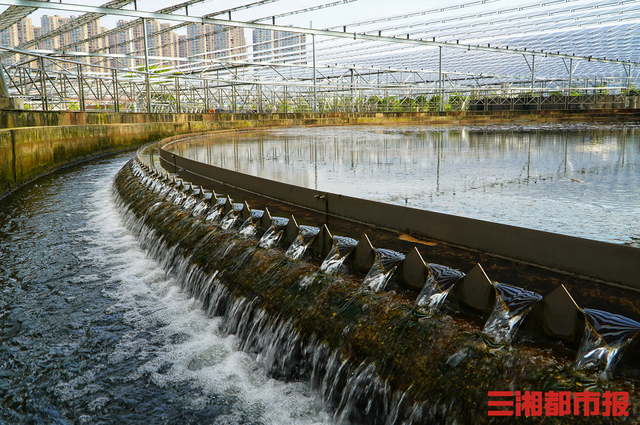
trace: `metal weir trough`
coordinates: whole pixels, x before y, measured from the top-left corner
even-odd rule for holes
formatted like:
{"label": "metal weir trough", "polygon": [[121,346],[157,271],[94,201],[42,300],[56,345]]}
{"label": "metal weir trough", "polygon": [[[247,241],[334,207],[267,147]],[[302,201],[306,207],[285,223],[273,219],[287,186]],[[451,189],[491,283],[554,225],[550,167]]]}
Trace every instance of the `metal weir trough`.
{"label": "metal weir trough", "polygon": [[[374,247],[366,234],[358,241],[348,237],[333,235],[327,227],[300,226],[293,215],[289,218],[272,216],[268,210],[252,210],[248,203],[233,202],[230,197],[199,188],[172,175],[154,168],[137,158],[136,164],[146,177],[145,183],[154,190],[159,185],[170,185],[169,194],[166,199],[197,216],[206,216],[209,221],[219,220],[218,226],[222,231],[237,227],[239,236],[259,238],[257,245],[262,249],[281,248],[285,250],[285,258],[299,261],[304,255],[324,258],[319,271],[330,274],[357,269],[368,270],[361,287],[374,292],[384,290],[393,279],[405,287],[419,292],[414,302],[417,309],[432,314],[441,308],[449,294],[453,292],[452,303],[459,307],[482,313],[491,312],[484,328],[485,335],[499,344],[510,344],[527,314],[534,308],[546,310],[550,300],[555,301],[559,292],[567,296],[553,309],[581,311],[583,317],[578,326],[586,330],[579,351],[587,350],[586,346],[603,344],[608,347],[606,340],[614,338],[613,345],[619,348],[605,356],[608,372],[618,360],[617,354],[640,330],[640,323],[619,315],[578,307],[563,285],[544,299],[540,294],[510,284],[491,281],[479,263],[467,273],[439,264],[427,263],[416,248],[406,255],[389,249]],[[555,313],[548,311],[543,314],[540,329],[532,333],[543,333],[561,340],[572,338],[569,334],[553,331],[555,327],[550,323],[559,319]],[[579,357],[575,366],[579,368],[594,364]],[[601,337],[599,332],[608,335],[608,339]],[[193,211],[197,204],[199,211]]]}
{"label": "metal weir trough", "polygon": [[[201,301],[208,314],[236,318],[227,331],[237,333],[243,345],[273,366],[273,377],[308,380],[320,393],[325,407],[334,411],[337,418],[359,423],[423,423],[427,419],[445,422],[468,421],[486,414],[474,400],[474,408],[452,407],[471,395],[464,391],[476,391],[475,397],[485,397],[495,374],[517,386],[533,376],[558,373],[557,385],[571,391],[574,384],[601,378],[600,387],[628,385],[615,375],[615,366],[621,362],[633,364],[638,357],[638,345],[633,342],[640,330],[640,324],[626,317],[578,306],[563,285],[546,296],[513,285],[491,281],[480,264],[465,272],[425,261],[416,248],[405,254],[373,246],[366,234],[358,240],[334,235],[327,226],[300,226],[294,217],[273,217],[267,208],[259,210],[225,196],[196,186],[144,162],[139,156],[122,170],[116,181],[116,192],[125,211],[125,219],[147,248],[168,269],[184,279],[183,286]],[[525,343],[509,348],[518,338],[519,329],[535,340],[560,342],[577,348],[574,359],[558,360]],[[270,340],[257,340],[251,329],[269,329]],[[472,379],[477,388],[461,390],[458,380]],[[484,327],[473,329],[469,317],[484,317]],[[471,378],[462,375],[479,366],[484,371]],[[369,270],[363,279],[347,271]],[[439,313],[442,308],[455,315],[460,319]],[[432,395],[441,391],[438,400]]]}

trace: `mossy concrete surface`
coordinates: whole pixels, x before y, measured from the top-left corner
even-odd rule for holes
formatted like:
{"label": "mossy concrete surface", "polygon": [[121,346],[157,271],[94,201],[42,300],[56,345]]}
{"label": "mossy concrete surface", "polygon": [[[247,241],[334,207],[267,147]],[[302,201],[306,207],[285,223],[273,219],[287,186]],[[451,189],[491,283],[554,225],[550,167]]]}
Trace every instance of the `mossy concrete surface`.
{"label": "mossy concrete surface", "polygon": [[285,126],[288,121],[294,125],[305,125],[375,123],[414,122],[430,123],[507,122],[515,120],[550,121],[589,121],[596,120],[605,121],[640,120],[640,109],[604,109],[561,111],[469,111],[423,112],[321,113],[286,113],[264,114],[253,113],[249,114],[191,113],[176,114],[172,113],[150,113],[77,112],[67,111],[39,111],[0,109],[0,129],[45,126],[94,125],[119,124],[210,122],[237,122],[248,121],[275,122]]}

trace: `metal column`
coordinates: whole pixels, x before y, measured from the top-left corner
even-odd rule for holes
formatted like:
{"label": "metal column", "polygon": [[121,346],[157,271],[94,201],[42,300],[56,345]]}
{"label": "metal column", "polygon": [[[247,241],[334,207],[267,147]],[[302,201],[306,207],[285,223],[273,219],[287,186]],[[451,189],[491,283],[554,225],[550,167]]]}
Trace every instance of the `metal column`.
{"label": "metal column", "polygon": [[[2,64],[0,62],[0,98],[8,98],[9,96],[8,86],[7,85]],[[314,67],[315,65],[315,51],[314,53]]]}
{"label": "metal column", "polygon": [[78,63],[77,67],[78,83],[79,105],[79,110],[84,112],[85,110],[85,106],[84,83],[84,79],[82,71],[82,65]]}
{"label": "metal column", "polygon": [[573,71],[573,59],[570,59],[569,70],[568,93],[566,99],[566,104],[565,109],[569,109],[569,103],[571,96],[572,75]]}
{"label": "metal column", "polygon": [[316,55],[315,38],[315,34],[312,34],[312,46],[313,58],[312,56],[313,62],[313,112],[316,113],[318,112],[317,89],[316,72]]}
{"label": "metal column", "polygon": [[442,46],[439,46],[439,66],[438,77],[439,75],[438,81],[439,103],[439,111],[442,112],[444,108],[443,107],[443,85],[442,64]]}
{"label": "metal column", "polygon": [[113,80],[113,86],[114,106],[114,111],[119,113],[120,109],[120,105],[118,91],[118,85],[117,72],[114,68],[114,70],[112,70]]}
{"label": "metal column", "polygon": [[237,110],[236,87],[236,83],[238,78],[237,73],[237,69],[234,74],[234,80],[231,84],[232,95],[232,99],[231,112],[236,114]]}
{"label": "metal column", "polygon": [[144,41],[145,75],[145,81],[146,103],[146,112],[151,114],[150,82],[149,68],[148,49],[148,37],[147,28],[146,24],[147,22],[146,18],[142,18],[143,34]]}
{"label": "metal column", "polygon": [[180,92],[179,77],[175,76],[175,99],[176,109],[176,113],[180,113],[181,112],[180,103]]}
{"label": "metal column", "polygon": [[210,109],[209,102],[209,98],[208,81],[206,80],[203,81],[204,87],[204,97],[205,109],[205,113],[209,112],[211,108]]}
{"label": "metal column", "polygon": [[532,55],[532,64],[531,68],[532,78],[531,84],[532,92],[533,93],[535,85],[535,55]]}
{"label": "metal column", "polygon": [[353,67],[350,71],[350,100],[351,112],[355,112],[354,90],[354,70]]}
{"label": "metal column", "polygon": [[40,68],[40,80],[41,90],[42,106],[44,111],[48,111],[47,93],[46,86],[46,82],[44,62],[44,57],[38,57],[38,60]]}

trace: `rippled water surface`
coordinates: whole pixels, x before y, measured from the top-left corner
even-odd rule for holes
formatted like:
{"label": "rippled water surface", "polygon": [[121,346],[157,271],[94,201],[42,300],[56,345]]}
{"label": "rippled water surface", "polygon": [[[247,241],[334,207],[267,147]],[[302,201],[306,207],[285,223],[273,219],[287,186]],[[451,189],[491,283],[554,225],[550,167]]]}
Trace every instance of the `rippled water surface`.
{"label": "rippled water surface", "polygon": [[129,153],[76,166],[37,180],[0,201],[0,423],[88,423],[157,424],[161,423],[270,424],[304,424],[329,422],[304,384],[280,382],[269,378],[253,356],[237,351],[237,339],[233,336],[222,336],[218,330],[219,318],[207,318],[194,300],[181,293],[175,281],[164,273],[159,265],[148,258],[131,235],[123,228],[111,196],[113,176],[129,157]]}
{"label": "rippled water surface", "polygon": [[418,208],[611,242],[640,246],[640,201],[640,123],[592,124],[505,125],[450,127],[403,126],[362,126],[295,128],[191,139],[174,147],[175,152],[190,158],[242,172],[316,189]]}

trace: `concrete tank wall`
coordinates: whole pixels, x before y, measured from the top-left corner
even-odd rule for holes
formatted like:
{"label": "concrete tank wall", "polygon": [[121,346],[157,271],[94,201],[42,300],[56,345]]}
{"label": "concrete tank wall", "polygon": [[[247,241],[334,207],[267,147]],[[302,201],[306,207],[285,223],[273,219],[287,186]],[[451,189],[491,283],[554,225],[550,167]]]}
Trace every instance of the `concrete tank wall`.
{"label": "concrete tank wall", "polygon": [[97,155],[131,148],[150,142],[177,135],[219,130],[293,126],[369,124],[446,124],[519,122],[523,120],[537,122],[580,121],[631,121],[640,119],[640,110],[625,109],[618,110],[562,111],[516,111],[424,113],[413,112],[379,113],[273,114],[176,114],[112,113],[56,111],[0,110],[0,197],[16,187],[54,169],[72,162]]}

